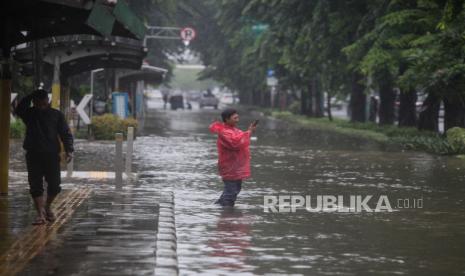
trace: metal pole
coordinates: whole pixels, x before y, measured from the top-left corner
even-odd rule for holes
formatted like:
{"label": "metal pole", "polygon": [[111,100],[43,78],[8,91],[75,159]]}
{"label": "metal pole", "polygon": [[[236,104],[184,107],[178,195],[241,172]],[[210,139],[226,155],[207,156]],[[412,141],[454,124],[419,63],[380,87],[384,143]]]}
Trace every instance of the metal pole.
{"label": "metal pole", "polygon": [[92,118],[92,114],[93,116],[92,111],[93,102],[94,90],[94,71],[96,70],[92,70],[91,72],[90,81],[90,93],[92,96],[91,104],[91,108],[89,113],[91,120]]}
{"label": "metal pole", "polygon": [[52,108],[59,109],[60,107],[60,56],[55,56],[54,59],[54,69],[53,73],[52,92]]}
{"label": "metal pole", "polygon": [[126,158],[126,176],[129,177],[127,178],[132,177],[132,162],[133,148],[134,128],[135,127],[128,127],[127,134],[127,139]]}
{"label": "metal pole", "polygon": [[43,43],[41,40],[37,40],[32,42],[33,54],[34,80],[33,78],[34,84],[34,89],[36,89],[40,87],[40,85],[43,81]]}
{"label": "metal pole", "polygon": [[[90,103],[89,113],[89,117],[92,123],[93,112],[93,108],[94,104],[93,105],[94,97],[94,74],[103,70],[105,69],[101,68],[98,68],[100,69],[91,70],[90,83],[90,93],[92,96]],[[88,127],[88,137],[91,137],[92,135],[92,131],[91,124],[89,124]]]}
{"label": "metal pole", "polygon": [[[67,165],[67,175],[66,173],[67,178],[68,178],[72,177],[74,168],[74,158],[72,158],[70,162]],[[74,125],[74,119],[70,119],[69,121],[71,132],[72,130],[73,135],[75,134]]]}
{"label": "metal pole", "polygon": [[[90,83],[90,92],[92,96],[92,98],[90,104],[89,116],[92,123],[93,109],[93,104],[94,86],[94,70],[91,70]],[[88,139],[90,139],[92,135],[92,128],[90,123],[88,126]]]}
{"label": "metal pole", "polygon": [[123,159],[122,147],[123,139],[123,134],[121,133],[116,133],[115,136],[116,145],[115,147],[116,151],[115,156],[115,187],[118,189],[122,188],[122,183],[123,163],[122,165]]}
{"label": "metal pole", "polygon": [[10,112],[11,82],[10,61],[8,57],[2,65],[0,85],[0,128],[1,132],[0,139],[0,194],[4,195],[8,194],[8,181],[9,159],[9,146],[10,124]]}

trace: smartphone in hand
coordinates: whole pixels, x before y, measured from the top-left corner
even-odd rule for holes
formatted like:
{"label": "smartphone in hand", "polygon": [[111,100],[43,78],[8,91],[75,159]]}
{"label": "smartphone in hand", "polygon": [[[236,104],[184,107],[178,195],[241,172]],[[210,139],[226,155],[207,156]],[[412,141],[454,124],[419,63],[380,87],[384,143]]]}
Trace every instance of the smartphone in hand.
{"label": "smartphone in hand", "polygon": [[259,120],[254,120],[252,124],[254,125],[252,126],[257,126],[259,122]]}

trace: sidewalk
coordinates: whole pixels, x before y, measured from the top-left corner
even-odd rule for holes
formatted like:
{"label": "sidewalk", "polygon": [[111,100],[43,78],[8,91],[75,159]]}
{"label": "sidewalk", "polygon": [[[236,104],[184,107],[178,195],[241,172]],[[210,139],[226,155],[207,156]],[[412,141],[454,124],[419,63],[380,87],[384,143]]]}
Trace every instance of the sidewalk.
{"label": "sidewalk", "polygon": [[127,183],[119,190],[115,189],[112,180],[73,180],[73,184],[63,179],[63,189],[54,206],[58,218],[56,222],[43,226],[30,226],[35,216],[35,211],[28,193],[27,180],[20,174],[11,176],[9,196],[0,198],[0,233],[2,238],[0,242],[0,275],[79,275],[153,275],[157,265],[157,274],[177,274],[176,239],[174,220],[173,194],[161,194],[150,186],[150,182],[138,181]]}

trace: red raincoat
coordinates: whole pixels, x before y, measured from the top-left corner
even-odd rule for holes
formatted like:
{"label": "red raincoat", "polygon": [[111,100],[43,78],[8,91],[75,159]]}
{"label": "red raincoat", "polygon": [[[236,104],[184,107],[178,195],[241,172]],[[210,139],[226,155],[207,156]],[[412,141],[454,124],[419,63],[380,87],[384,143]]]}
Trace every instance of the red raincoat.
{"label": "red raincoat", "polygon": [[250,141],[250,131],[242,131],[239,129],[220,122],[214,122],[209,127],[210,131],[218,135],[217,143],[218,153],[218,162],[219,172],[223,180],[242,180],[250,177],[250,153],[249,149]]}

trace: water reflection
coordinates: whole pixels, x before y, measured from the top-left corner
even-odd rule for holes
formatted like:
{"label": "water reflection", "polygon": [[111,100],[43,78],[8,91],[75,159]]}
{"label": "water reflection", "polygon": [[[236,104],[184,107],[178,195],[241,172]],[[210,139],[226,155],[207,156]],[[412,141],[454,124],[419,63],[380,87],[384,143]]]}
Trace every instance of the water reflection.
{"label": "water reflection", "polygon": [[215,229],[213,230],[214,234],[207,244],[212,248],[212,252],[208,255],[211,257],[218,258],[222,260],[215,264],[215,268],[230,270],[238,272],[246,268],[246,262],[248,254],[247,248],[248,250],[251,245],[250,226],[250,222],[240,209],[228,208],[227,207],[222,210]]}
{"label": "water reflection", "polygon": [[[0,196],[0,249],[6,248],[6,246],[9,241],[10,237],[9,220],[8,216],[9,214],[9,200],[8,196]],[[2,252],[1,249],[0,252]]]}

